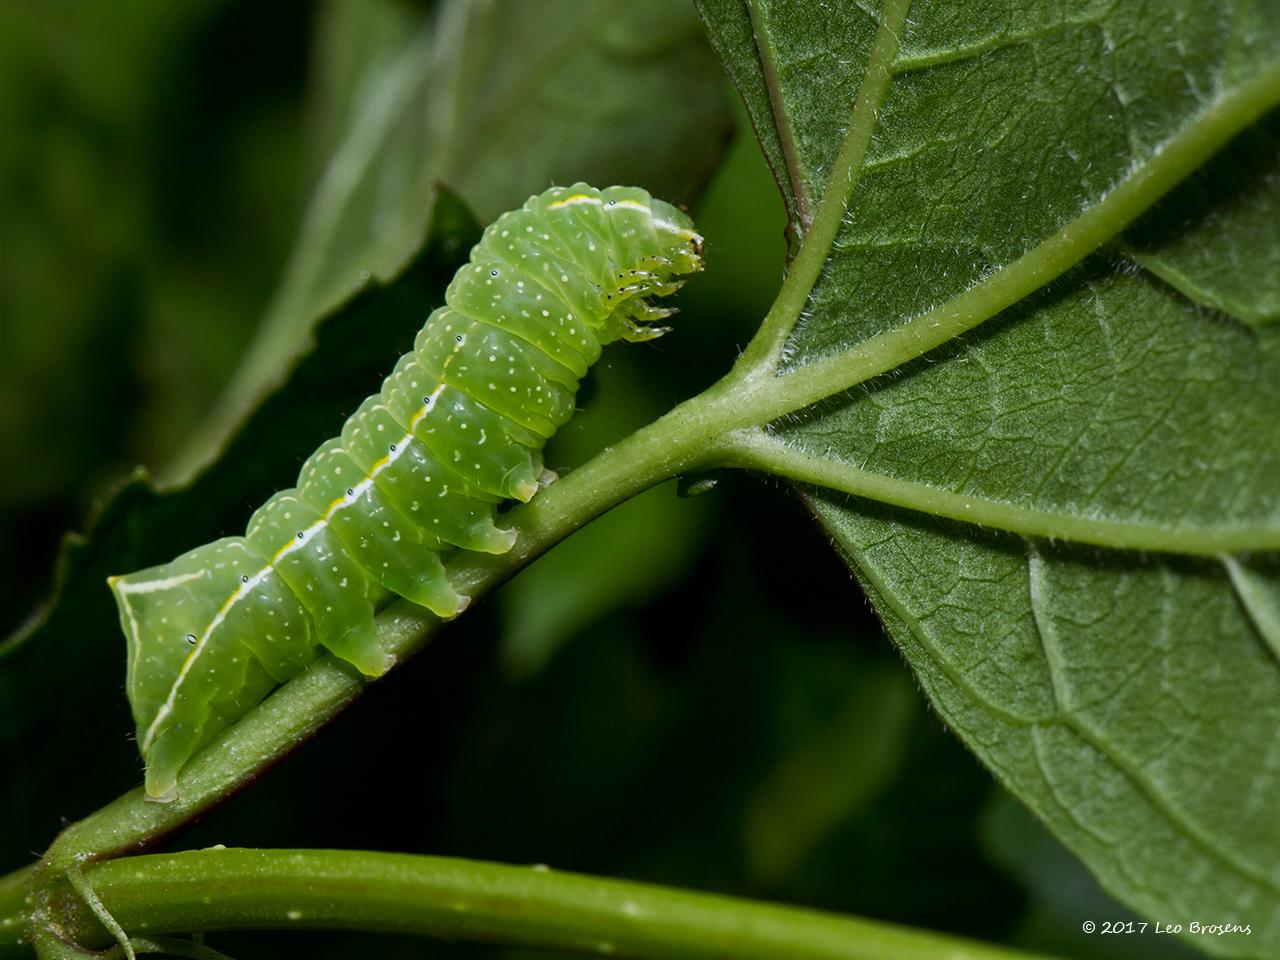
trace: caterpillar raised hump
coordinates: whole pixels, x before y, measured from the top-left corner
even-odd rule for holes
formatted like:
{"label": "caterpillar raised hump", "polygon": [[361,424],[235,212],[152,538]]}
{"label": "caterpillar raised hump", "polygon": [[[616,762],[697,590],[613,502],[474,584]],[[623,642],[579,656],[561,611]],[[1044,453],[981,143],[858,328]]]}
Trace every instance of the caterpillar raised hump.
{"label": "caterpillar raised hump", "polygon": [[326,649],[373,677],[391,666],[376,642],[374,612],[396,594],[449,618],[469,602],[450,586],[442,560],[453,550],[505,553],[516,535],[495,523],[495,507],[506,499],[528,501],[540,487],[543,445],[573,414],[579,380],[612,340],[649,340],[667,329],[653,325],[674,312],[649,301],[677,290],[680,276],[702,269],[702,239],[683,212],[637,188],[615,186],[599,190],[582,183],[541,193],[488,227],[414,342],[381,386],[302,467],[296,488],[278,492],[251,516],[246,533],[201,546],[164,565],[109,579],[128,641],[127,689],[146,766],[145,792],[158,801],[175,798],[178,774],[192,755]]}

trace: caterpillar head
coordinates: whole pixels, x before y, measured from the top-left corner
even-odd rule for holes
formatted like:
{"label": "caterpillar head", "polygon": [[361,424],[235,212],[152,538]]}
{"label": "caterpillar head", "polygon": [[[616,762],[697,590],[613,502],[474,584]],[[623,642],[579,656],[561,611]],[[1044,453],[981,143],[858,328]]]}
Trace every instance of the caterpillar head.
{"label": "caterpillar head", "polygon": [[681,275],[698,272],[703,269],[703,237],[697,232],[691,219],[676,207],[654,197],[651,202],[654,226],[660,242],[660,256],[669,261],[671,275]]}

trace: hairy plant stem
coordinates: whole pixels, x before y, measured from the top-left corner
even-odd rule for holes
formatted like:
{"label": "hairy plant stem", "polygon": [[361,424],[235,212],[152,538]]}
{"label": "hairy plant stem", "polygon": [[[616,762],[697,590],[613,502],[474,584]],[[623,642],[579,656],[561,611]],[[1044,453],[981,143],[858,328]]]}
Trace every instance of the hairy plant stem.
{"label": "hairy plant stem", "polygon": [[[501,556],[460,553],[449,567],[456,589],[474,597],[493,589],[551,546],[608,509],[654,485],[685,472],[715,466],[761,466],[844,489],[845,478],[822,478],[815,468],[747,456],[741,437],[753,430],[896,367],[974,327],[1061,274],[1110,239],[1232,136],[1280,101],[1280,66],[1270,69],[1220,99],[1079,218],[1011,264],[949,302],[846,351],[801,367],[778,371],[782,349],[827,258],[869,140],[907,4],[904,0],[888,0],[872,59],[838,162],[792,270],[764,324],[733,370],[716,385],[609,449],[506,516],[519,534],[514,550]],[[144,850],[202,815],[277,762],[351,703],[369,682],[334,657],[322,656],[193,759],[179,778],[179,798],[168,805],[148,802],[139,787],[62,832],[31,875],[30,933],[45,956],[68,956],[68,943],[59,933],[69,907],[56,897],[71,866]],[[421,608],[400,600],[379,613],[377,633],[386,650],[402,660],[423,647],[440,622]],[[855,492],[927,512],[946,512],[920,493],[891,497],[868,486]],[[27,885],[27,875],[0,879],[0,904]],[[0,950],[7,933],[0,925]]]}
{"label": "hairy plant stem", "polygon": [[[784,283],[756,335],[744,350],[735,370],[775,369],[781,359],[786,340],[801,312],[825,264],[843,218],[874,131],[879,109],[891,78],[891,65],[898,48],[898,39],[904,25],[910,0],[886,0],[864,78],[855,100],[850,122],[818,207]],[[787,120],[779,120],[781,141],[787,145],[792,138]],[[772,54],[762,46],[761,55],[768,76],[772,77]],[[758,12],[751,6],[753,24],[759,27]],[[779,106],[772,83],[769,90],[777,111]]]}
{"label": "hairy plant stem", "polygon": [[740,430],[731,440],[733,451],[725,465],[746,468],[896,506],[1031,537],[1058,539],[1119,549],[1165,552],[1212,557],[1225,553],[1280,550],[1280,528],[1255,525],[1240,527],[1212,527],[1138,522],[1081,515],[953,491],[863,469],[844,461],[806,452],[760,429]]}

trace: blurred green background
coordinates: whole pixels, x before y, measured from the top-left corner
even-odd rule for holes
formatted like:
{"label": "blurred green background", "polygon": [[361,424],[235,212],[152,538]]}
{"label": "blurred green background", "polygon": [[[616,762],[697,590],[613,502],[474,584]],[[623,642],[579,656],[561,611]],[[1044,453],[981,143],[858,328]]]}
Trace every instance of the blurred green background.
{"label": "blurred green background", "polygon": [[[399,328],[363,327],[387,370],[442,288],[467,228],[429,222],[437,180],[456,191],[481,223],[552,181],[637,182],[690,207],[708,240],[709,269],[682,293],[676,332],[653,344],[611,350],[584,389],[584,412],[555,440],[548,463],[568,469],[719,377],[766,310],[784,269],[783,213],[776,189],[690,9],[680,2],[498,4],[129,0],[120,2],[0,5],[0,488],[5,633],[28,623],[46,593],[63,531],[81,530],[138,463],[170,479],[215,456],[234,418],[285,378],[318,319],[360,285],[401,277],[370,316],[397,315]],[[671,484],[633,500],[539,561],[281,767],[178,843],[371,848],[525,862],[814,905],[1083,957],[1183,956],[1185,948],[1151,938],[1116,943],[1077,935],[1079,917],[1127,917],[932,717],[843,566],[787,487],[725,475],[704,495],[682,499]],[[87,814],[139,779],[123,689],[124,649],[98,569],[89,563],[50,617],[0,655],[0,872],[34,858],[64,822]],[[297,460],[259,476],[246,466],[266,444],[313,448],[378,381],[312,358],[309,383],[344,385],[343,399],[306,401],[314,420],[285,439],[260,426],[225,457],[210,483],[233,483],[226,502],[174,524],[152,561],[241,526],[255,505],[291,478]],[[234,956],[511,956],[517,952],[405,940],[291,933],[212,938]],[[152,502],[137,489],[113,507],[116,528],[146,530]],[[436,255],[417,252],[430,228],[448,235]],[[97,563],[142,564],[147,547]],[[281,402],[303,405],[296,375]],[[419,297],[422,313],[392,309]]]}

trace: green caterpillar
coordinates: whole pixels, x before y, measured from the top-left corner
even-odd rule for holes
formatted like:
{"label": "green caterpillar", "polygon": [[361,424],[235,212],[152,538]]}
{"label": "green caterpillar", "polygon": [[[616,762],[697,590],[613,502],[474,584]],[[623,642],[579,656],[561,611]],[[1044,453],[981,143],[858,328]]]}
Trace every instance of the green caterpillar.
{"label": "green caterpillar", "polygon": [[635,187],[593,188],[582,183],[541,193],[491,224],[447,289],[444,306],[432,312],[414,344],[381,386],[302,467],[296,488],[276,493],[251,517],[245,536],[220,539],[157,567],[109,579],[128,641],[128,691],[146,769],[146,794],[159,801],[175,798],[178,772],[194,753],[326,649],[373,677],[391,666],[376,642],[374,611],[394,594],[450,618],[469,602],[451,588],[441,560],[453,549],[503,553],[512,547],[516,533],[495,525],[495,507],[504,500],[529,501],[544,480],[541,447],[573,414],[578,383],[609,341],[646,341],[666,331],[651,324],[674,313],[645,299],[675,292],[681,276],[702,269],[702,240],[687,215]]}

